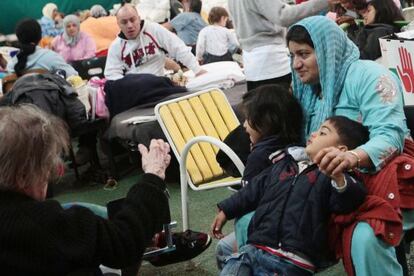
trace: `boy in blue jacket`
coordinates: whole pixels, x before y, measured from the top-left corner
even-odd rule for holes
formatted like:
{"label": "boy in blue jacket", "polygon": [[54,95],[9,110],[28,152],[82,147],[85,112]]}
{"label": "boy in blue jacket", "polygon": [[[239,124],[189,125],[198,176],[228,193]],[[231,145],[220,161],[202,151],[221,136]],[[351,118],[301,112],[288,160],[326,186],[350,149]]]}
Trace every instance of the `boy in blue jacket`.
{"label": "boy in blue jacket", "polygon": [[336,172],[332,175],[328,176],[321,172],[316,165],[312,163],[320,150],[328,148],[333,152],[338,151],[347,151],[365,143],[369,138],[369,133],[366,127],[343,116],[334,116],[325,121],[317,132],[313,133],[307,143],[306,148],[300,147],[288,147],[282,152],[283,156],[274,157],[279,161],[254,178],[252,182],[230,197],[218,204],[219,212],[212,225],[212,232],[215,238],[223,238],[221,230],[228,219],[242,216],[247,213],[256,210],[255,214],[249,224],[247,245],[240,248],[239,252],[226,259],[225,265],[220,275],[267,275],[267,273],[285,275],[313,275],[316,270],[333,262],[333,255],[328,246],[328,224],[331,213],[349,213],[356,209],[364,200],[366,193],[365,187],[347,172]]}

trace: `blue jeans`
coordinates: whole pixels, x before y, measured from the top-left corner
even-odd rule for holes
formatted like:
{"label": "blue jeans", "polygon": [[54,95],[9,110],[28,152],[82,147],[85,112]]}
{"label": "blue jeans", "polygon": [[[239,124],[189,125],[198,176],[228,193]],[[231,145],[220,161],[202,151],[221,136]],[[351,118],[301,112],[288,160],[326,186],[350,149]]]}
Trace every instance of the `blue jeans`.
{"label": "blue jeans", "polygon": [[219,241],[216,248],[216,256],[217,266],[220,271],[223,268],[225,259],[234,253],[238,251],[238,249],[247,244],[248,228],[251,219],[255,212],[251,212],[235,220],[235,231],[226,236]]}
{"label": "blue jeans", "polygon": [[220,272],[223,268],[225,263],[225,260],[233,254],[239,250],[237,250],[235,232],[233,232],[218,241],[216,248],[216,258],[217,266]]}
{"label": "blue jeans", "polygon": [[[389,246],[376,236],[370,225],[364,222],[359,222],[355,228],[352,236],[351,255],[356,275],[361,276],[379,275],[384,276],[400,276],[403,274],[401,265],[398,262],[394,247]],[[237,238],[238,244],[247,239],[247,236],[243,237],[240,233],[247,233],[248,223],[244,220],[236,225]],[[408,218],[411,218],[412,225],[414,225],[414,212],[410,213],[406,212],[404,219],[404,225],[408,224]],[[247,230],[243,230],[244,227]]]}
{"label": "blue jeans", "polygon": [[313,275],[313,273],[297,266],[284,259],[257,248],[249,244],[240,248],[239,252],[234,254],[226,259],[224,267],[220,274],[222,276],[245,276],[255,275],[259,276],[274,275],[300,276],[301,275]]}

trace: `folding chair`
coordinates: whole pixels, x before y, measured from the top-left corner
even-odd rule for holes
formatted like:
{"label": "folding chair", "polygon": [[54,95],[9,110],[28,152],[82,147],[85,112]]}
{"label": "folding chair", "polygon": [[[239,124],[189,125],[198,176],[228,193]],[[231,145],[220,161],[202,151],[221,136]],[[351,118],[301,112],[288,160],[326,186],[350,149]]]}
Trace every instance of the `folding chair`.
{"label": "folding chair", "polygon": [[180,165],[181,198],[182,202],[183,230],[187,230],[189,226],[187,192],[187,183],[194,190],[204,190],[240,184],[241,178],[228,177],[221,168],[215,159],[219,148],[225,152],[235,164],[242,176],[244,169],[244,165],[238,157],[227,145],[222,142],[227,135],[240,124],[224,94],[220,89],[211,89],[171,100],[158,104],[155,108],[155,113],[158,121]]}

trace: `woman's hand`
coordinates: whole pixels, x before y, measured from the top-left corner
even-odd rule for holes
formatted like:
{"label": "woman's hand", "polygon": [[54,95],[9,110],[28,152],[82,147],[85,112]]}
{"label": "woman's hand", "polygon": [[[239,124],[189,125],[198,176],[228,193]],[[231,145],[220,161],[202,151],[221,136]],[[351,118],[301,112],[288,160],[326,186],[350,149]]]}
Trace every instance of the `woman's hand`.
{"label": "woman's hand", "polygon": [[224,237],[222,230],[223,227],[227,221],[227,220],[226,216],[224,212],[220,210],[218,214],[216,216],[211,227],[210,231],[212,236],[217,239],[220,239]]}
{"label": "woman's hand", "polygon": [[355,23],[355,18],[351,16],[343,15],[336,19],[336,23],[339,25],[344,24],[342,23],[347,23],[351,25],[354,25]]}
{"label": "woman's hand", "polygon": [[165,179],[165,171],[169,164],[172,157],[169,154],[170,149],[169,144],[165,142],[161,139],[155,140],[157,139],[152,139],[149,147],[149,151],[144,145],[140,144],[138,145],[138,149],[142,157],[142,168],[145,173],[150,173],[154,174],[158,176],[162,179]]}
{"label": "woman's hand", "polygon": [[350,169],[356,168],[358,165],[358,158],[353,154],[346,151],[342,151],[337,148],[333,147],[329,147],[323,149],[317,153],[313,161],[313,162],[317,164],[322,172],[330,177],[337,177],[343,173],[341,172],[347,171]]}

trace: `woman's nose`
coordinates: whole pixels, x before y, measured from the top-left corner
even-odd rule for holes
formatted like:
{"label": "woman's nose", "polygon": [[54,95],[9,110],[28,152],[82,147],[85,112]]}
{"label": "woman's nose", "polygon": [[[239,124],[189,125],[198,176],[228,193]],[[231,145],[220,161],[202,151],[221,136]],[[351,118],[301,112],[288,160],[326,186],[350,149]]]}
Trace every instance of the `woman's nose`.
{"label": "woman's nose", "polygon": [[296,57],[293,57],[293,68],[295,69],[299,69],[302,65],[302,63],[300,59]]}

